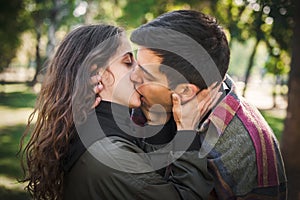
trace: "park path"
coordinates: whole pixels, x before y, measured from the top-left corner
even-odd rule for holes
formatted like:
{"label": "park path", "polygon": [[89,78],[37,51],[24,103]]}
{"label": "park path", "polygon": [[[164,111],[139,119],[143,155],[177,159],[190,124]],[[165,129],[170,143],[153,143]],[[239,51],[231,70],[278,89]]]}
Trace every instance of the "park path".
{"label": "park path", "polygon": [[13,109],[0,106],[0,115],[2,119],[0,121],[0,127],[7,126],[13,126],[21,124],[26,124],[29,116],[30,114],[33,110],[32,108],[15,108]]}

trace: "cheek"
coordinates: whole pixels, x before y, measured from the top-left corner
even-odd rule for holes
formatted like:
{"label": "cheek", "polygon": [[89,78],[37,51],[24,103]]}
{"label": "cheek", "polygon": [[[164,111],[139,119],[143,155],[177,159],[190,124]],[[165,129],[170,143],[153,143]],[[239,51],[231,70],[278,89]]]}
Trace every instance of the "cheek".
{"label": "cheek", "polygon": [[164,101],[164,104],[168,105],[172,105],[171,97],[171,93],[169,90],[167,91],[160,93],[160,98],[163,103]]}
{"label": "cheek", "polygon": [[130,80],[128,75],[127,75],[125,76],[124,76],[119,79],[117,84],[116,85],[115,91],[116,89],[118,92],[123,94],[132,93],[134,89],[133,84]]}
{"label": "cheek", "polygon": [[141,105],[140,96],[135,90],[132,82],[130,81],[129,76],[130,75],[125,75],[127,76],[123,76],[119,81],[118,84],[115,85],[113,93],[113,97],[114,101],[130,107],[138,107]]}
{"label": "cheek", "polygon": [[120,86],[129,86],[127,85],[131,82],[130,79],[129,74],[130,76],[130,70],[126,69],[125,67],[121,66],[117,72],[116,74],[115,72],[115,79],[116,83]]}

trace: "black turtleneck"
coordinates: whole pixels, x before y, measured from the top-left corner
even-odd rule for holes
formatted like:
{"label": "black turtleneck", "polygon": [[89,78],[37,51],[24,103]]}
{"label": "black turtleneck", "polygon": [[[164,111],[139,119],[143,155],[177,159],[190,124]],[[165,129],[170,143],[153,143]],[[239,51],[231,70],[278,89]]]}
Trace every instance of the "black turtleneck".
{"label": "black turtleneck", "polygon": [[129,108],[125,106],[118,104],[105,101],[101,101],[100,105],[96,107],[95,111],[96,111],[97,118],[100,126],[104,133],[106,137],[113,136],[118,136],[128,140],[131,142],[135,143],[136,137],[134,137],[135,133],[132,122],[130,118],[130,115]]}
{"label": "black turtleneck", "polygon": [[134,143],[137,143],[137,138],[131,135],[134,130],[132,127],[132,123],[130,119],[130,115],[128,107],[123,106],[118,104],[105,101],[101,101],[101,103],[95,108],[95,112],[90,113],[85,123],[79,126],[76,126],[77,133],[71,141],[69,146],[69,150],[67,155],[63,162],[63,167],[65,171],[69,171],[71,168],[86,150],[90,146],[95,142],[109,136],[118,136],[127,140]]}
{"label": "black turtleneck", "polygon": [[159,125],[155,126],[145,125],[143,126],[137,125],[131,120],[130,116],[130,112],[128,107],[118,104],[110,102],[105,101],[101,101],[101,103],[95,108],[95,112],[90,113],[85,123],[81,125],[76,127],[77,133],[70,143],[68,154],[64,160],[63,167],[65,171],[69,171],[71,168],[85,151],[90,146],[95,142],[104,138],[104,137],[117,136],[125,139],[135,144],[143,149],[145,142],[149,144],[156,145],[167,144],[173,139],[176,134],[176,125],[172,117],[165,125]]}

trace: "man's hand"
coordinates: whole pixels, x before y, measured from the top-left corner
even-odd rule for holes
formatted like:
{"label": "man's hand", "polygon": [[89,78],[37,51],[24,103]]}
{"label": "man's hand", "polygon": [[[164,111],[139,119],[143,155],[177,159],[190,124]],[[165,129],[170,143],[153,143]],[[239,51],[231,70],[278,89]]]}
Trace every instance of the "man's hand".
{"label": "man's hand", "polygon": [[193,99],[186,103],[182,105],[181,100],[178,94],[174,93],[172,95],[173,106],[172,110],[173,112],[173,116],[177,126],[177,130],[195,130],[198,124],[202,118],[206,115],[209,110],[211,110],[219,99],[223,92],[219,92],[219,91],[221,84],[217,85],[217,82],[216,82],[206,89],[203,90],[196,95]]}

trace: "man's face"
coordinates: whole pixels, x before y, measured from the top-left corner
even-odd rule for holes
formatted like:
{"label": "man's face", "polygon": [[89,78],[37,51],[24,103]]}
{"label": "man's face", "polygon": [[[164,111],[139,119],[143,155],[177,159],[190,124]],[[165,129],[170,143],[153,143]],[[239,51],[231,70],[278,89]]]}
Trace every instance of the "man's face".
{"label": "man's face", "polygon": [[133,71],[131,75],[131,80],[133,81],[135,88],[141,96],[142,106],[141,106],[144,111],[159,112],[172,112],[172,105],[171,96],[172,92],[169,88],[168,83],[167,76],[158,70],[163,59],[158,56],[152,51],[144,47],[139,47],[137,53],[137,65]]}

